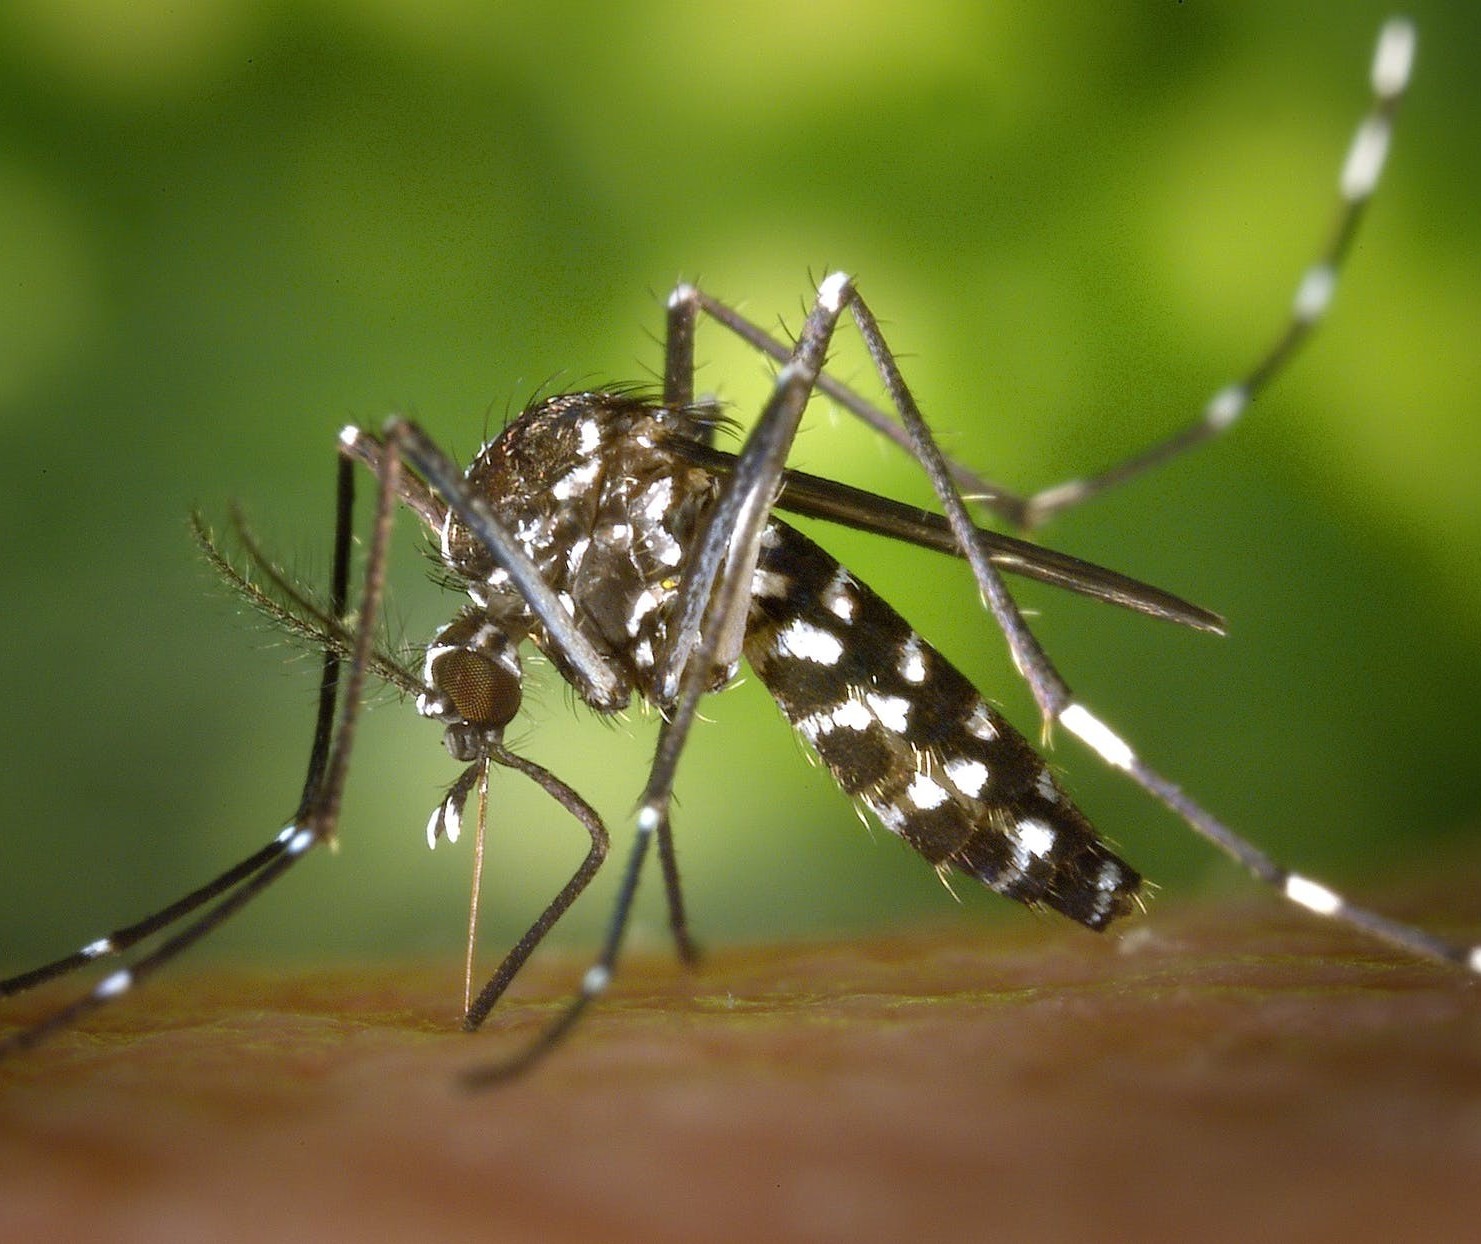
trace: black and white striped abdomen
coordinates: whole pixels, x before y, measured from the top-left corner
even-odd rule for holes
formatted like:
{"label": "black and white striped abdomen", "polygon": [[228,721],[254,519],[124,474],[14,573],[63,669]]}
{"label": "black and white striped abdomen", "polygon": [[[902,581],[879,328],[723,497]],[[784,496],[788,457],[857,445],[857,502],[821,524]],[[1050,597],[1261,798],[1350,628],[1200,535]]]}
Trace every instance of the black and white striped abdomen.
{"label": "black and white striped abdomen", "polygon": [[1100,929],[1131,908],[1141,878],[1104,845],[1085,816],[1072,804],[1032,747],[1001,715],[987,705],[970,682],[922,639],[887,603],[807,537],[774,519],[764,535],[744,653],[791,723],[816,751],[843,790],[865,802],[886,828],[898,834],[940,870],[956,868],[1012,899],[1052,908],[1091,928]]}

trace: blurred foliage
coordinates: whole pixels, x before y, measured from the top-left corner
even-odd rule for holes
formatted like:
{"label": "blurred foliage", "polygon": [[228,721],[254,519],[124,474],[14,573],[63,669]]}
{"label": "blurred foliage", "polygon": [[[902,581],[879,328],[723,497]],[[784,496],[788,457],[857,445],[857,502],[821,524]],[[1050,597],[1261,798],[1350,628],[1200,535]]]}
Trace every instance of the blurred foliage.
{"label": "blurred foliage", "polygon": [[[812,280],[836,264],[857,274],[950,450],[1005,481],[1030,488],[1101,465],[1177,426],[1263,347],[1282,321],[1296,277],[1324,236],[1382,5],[915,3],[512,5],[477,0],[167,3],[163,0],[13,0],[0,18],[0,381],[5,771],[0,960],[12,967],[151,910],[274,834],[294,804],[312,713],[313,670],[212,585],[184,530],[188,507],[243,499],[266,542],[314,581],[328,563],[334,431],[407,408],[463,458],[537,388],[653,377],[663,294],[682,275],[771,322],[797,323]],[[1481,794],[1474,706],[1481,700],[1481,421],[1478,10],[1435,0],[1410,6],[1421,30],[1418,74],[1385,183],[1361,234],[1329,326],[1229,440],[1058,523],[1045,538],[1216,607],[1232,620],[1227,641],[1191,635],[1046,591],[1023,591],[1070,681],[1149,758],[1261,844],[1303,868],[1380,889],[1386,869],[1419,868],[1473,828]],[[715,699],[681,775],[677,830],[698,931],[714,939],[869,926],[957,910],[928,869],[876,827],[869,837],[754,683]],[[454,771],[433,727],[392,702],[368,715],[336,859],[314,858],[219,941],[263,953],[458,952],[468,850],[424,848],[424,816]],[[822,535],[1033,733],[1033,713],[962,570],[928,554],[827,531]],[[644,718],[604,729],[547,675],[515,740],[576,783],[610,817],[619,858],[654,731]],[[581,856],[582,833],[524,782],[499,781],[484,905],[491,940],[519,930]],[[1068,741],[1053,754],[1088,811],[1171,893],[1244,885],[1231,867]],[[910,465],[819,403],[796,461],[905,498],[927,496]],[[700,338],[701,381],[745,416],[765,394],[768,368],[711,329]],[[431,587],[406,522],[393,608],[408,641],[429,635],[453,604]],[[607,913],[615,865],[564,932],[587,941]],[[1026,917],[960,885],[968,920]],[[656,884],[648,881],[638,936],[664,935]],[[860,351],[845,342],[837,370],[867,382]]]}

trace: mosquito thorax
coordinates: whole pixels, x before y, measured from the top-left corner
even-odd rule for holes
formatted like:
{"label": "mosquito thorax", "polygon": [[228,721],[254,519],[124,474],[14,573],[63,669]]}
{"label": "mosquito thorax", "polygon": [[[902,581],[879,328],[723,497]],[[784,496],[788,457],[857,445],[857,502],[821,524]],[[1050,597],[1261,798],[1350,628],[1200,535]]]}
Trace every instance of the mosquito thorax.
{"label": "mosquito thorax", "polygon": [[[626,393],[584,392],[551,397],[528,408],[479,452],[466,471],[465,483],[509,530],[583,636],[604,659],[619,686],[621,708],[634,692],[666,708],[653,676],[657,657],[669,645],[669,611],[682,578],[684,560],[705,512],[717,494],[718,482],[710,473],[687,466],[668,448],[676,439],[699,440],[708,421],[691,410]],[[455,513],[442,530],[442,562],[462,583],[481,616],[513,642],[528,637],[566,675],[564,655],[532,612],[518,586]],[[610,702],[591,705],[601,711],[613,711]]]}

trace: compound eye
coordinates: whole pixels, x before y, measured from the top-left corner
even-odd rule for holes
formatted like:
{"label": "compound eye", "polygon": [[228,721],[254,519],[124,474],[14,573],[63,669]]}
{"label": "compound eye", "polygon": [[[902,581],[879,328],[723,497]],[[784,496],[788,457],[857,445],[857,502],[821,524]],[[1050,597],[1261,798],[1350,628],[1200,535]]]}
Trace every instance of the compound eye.
{"label": "compound eye", "polygon": [[463,721],[484,731],[499,731],[516,715],[522,699],[521,677],[517,665],[511,669],[502,662],[466,648],[459,648],[441,654],[432,663],[430,672],[433,685],[447,697]]}

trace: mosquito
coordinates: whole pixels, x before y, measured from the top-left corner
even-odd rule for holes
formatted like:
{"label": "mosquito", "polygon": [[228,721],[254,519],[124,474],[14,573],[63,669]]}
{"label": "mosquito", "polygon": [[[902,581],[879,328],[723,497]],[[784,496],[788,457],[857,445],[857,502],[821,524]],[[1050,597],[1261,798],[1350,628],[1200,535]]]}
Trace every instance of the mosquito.
{"label": "mosquito", "polygon": [[[162,939],[71,1002],[4,1040],[0,1053],[22,1049],[120,996],[207,934],[335,834],[365,683],[374,675],[414,698],[419,713],[442,724],[446,749],[466,766],[430,814],[427,841],[458,837],[472,799],[481,840],[494,765],[530,778],[587,831],[591,845],[578,868],[465,1009],[464,1027],[478,1029],[539,943],[603,866],[610,840],[601,816],[562,778],[507,748],[503,735],[521,708],[525,643],[542,653],[589,708],[610,716],[641,700],[661,714],[657,748],[633,816],[634,835],[608,931],[579,988],[560,1015],[510,1058],[468,1072],[469,1085],[517,1075],[554,1049],[612,982],[644,864],[656,845],[673,939],[682,960],[695,960],[669,819],[675,776],[702,700],[732,682],[744,658],[843,791],[946,876],[962,874],[1005,896],[1101,931],[1138,906],[1142,877],[1109,848],[1030,743],[890,605],[782,517],[780,511],[812,516],[963,558],[1037,705],[1044,737],[1057,723],[1285,899],[1414,954],[1481,972],[1481,947],[1461,946],[1352,903],[1321,882],[1285,868],[1199,806],[1075,696],[1026,623],[1002,576],[1028,577],[1197,630],[1220,632],[1218,616],[1111,570],[976,526],[968,503],[1026,529],[1228,431],[1325,315],[1362,212],[1378,182],[1413,58],[1414,28],[1398,19],[1381,29],[1370,75],[1373,99],[1341,166],[1337,215],[1328,243],[1300,279],[1285,328],[1242,379],[1214,393],[1192,424],[1101,474],[1020,497],[943,456],[867,303],[847,274],[825,276],[794,342],[780,341],[695,285],[679,284],[668,300],[662,394],[609,389],[539,399],[460,468],[410,420],[393,416],[378,433],[349,426],[340,435],[334,568],[328,602],[317,603],[265,554],[243,522],[235,523],[249,569],[235,567],[196,518],[208,559],[249,601],[324,653],[318,711],[304,791],[290,823],[260,850],[185,897],[54,962],[0,983],[4,996],[131,950],[157,933]],[[924,470],[943,512],[926,512],[785,465],[804,411],[819,392],[901,445]],[[444,577],[469,599],[426,647],[418,671],[375,645],[392,520],[399,505],[413,512],[435,544]],[[715,447],[721,416],[694,395],[694,334],[702,317],[720,325],[778,364],[771,395],[737,454]],[[845,313],[859,332],[888,400],[888,412],[824,372],[828,348]],[[353,486],[359,469],[377,478],[377,498],[357,611],[349,611]]]}

